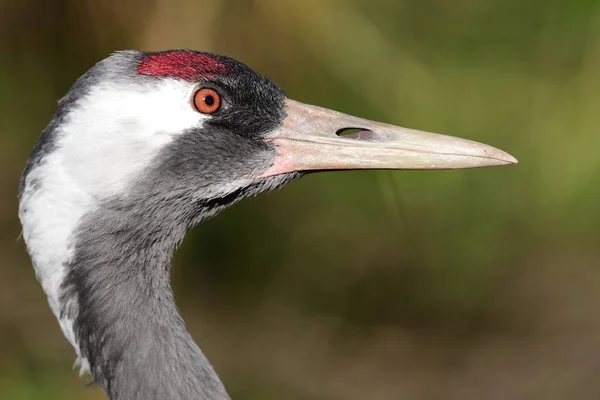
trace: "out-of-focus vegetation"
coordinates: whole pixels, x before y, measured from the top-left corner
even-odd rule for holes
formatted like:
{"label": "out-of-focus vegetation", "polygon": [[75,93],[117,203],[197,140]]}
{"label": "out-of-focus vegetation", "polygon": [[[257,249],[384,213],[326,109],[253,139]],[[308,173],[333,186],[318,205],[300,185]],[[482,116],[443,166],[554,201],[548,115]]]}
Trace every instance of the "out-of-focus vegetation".
{"label": "out-of-focus vegetation", "polygon": [[600,399],[600,3],[596,1],[520,0],[401,0],[105,1],[83,0],[25,1],[4,0],[0,2],[0,376],[0,398],[13,400],[105,398],[99,389],[87,387],[72,368],[74,353],[63,337],[35,277],[20,237],[16,195],[20,172],[37,137],[53,115],[57,101],[86,69],[116,49],[194,48],[229,55],[268,75],[295,99],[386,122],[474,139],[505,149],[521,160],[519,166],[476,170],[412,172],[353,172],[310,175],[282,190],[244,201],[192,231],[177,255],[172,279],[182,312],[199,343],[212,360],[235,399]]}

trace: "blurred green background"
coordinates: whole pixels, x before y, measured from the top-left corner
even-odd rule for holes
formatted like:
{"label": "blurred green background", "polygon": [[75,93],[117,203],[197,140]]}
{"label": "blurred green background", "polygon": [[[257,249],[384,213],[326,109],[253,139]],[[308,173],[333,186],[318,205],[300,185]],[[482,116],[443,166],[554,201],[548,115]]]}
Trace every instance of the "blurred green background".
{"label": "blurred green background", "polygon": [[35,140],[55,112],[56,103],[80,74],[116,49],[150,50],[192,48],[233,56],[270,77],[294,99],[385,122],[464,137],[494,145],[515,155],[521,163],[514,167],[453,171],[346,172],[311,175],[279,191],[246,200],[193,230],[176,255],[173,277],[176,297],[191,331],[216,367],[234,399],[599,399],[600,391],[600,1],[526,0],[387,0],[117,1],[73,0],[31,1],[0,0],[0,398],[5,399],[104,399],[101,389],[87,386],[72,368],[74,352],[61,332],[35,276],[20,236],[16,196],[19,176]]}

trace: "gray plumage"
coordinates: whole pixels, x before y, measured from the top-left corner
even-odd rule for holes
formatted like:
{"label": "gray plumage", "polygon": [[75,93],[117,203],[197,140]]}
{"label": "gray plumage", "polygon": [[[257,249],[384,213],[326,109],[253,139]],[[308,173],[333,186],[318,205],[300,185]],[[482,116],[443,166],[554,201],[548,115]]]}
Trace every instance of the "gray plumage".
{"label": "gray plumage", "polygon": [[[61,286],[60,317],[74,320],[74,332],[81,349],[82,357],[88,360],[94,382],[101,386],[113,400],[188,399],[216,400],[230,399],[216,373],[187,330],[175,304],[170,285],[170,264],[173,253],[189,228],[242,198],[280,186],[301,175],[297,173],[276,176],[242,187],[222,195],[222,186],[254,172],[258,173],[271,165],[274,152],[273,146],[260,144],[247,135],[224,134],[221,128],[185,131],[156,155],[150,168],[130,182],[126,191],[98,201],[82,218],[70,238],[74,256],[65,265],[67,273]],[[147,90],[152,90],[156,79],[131,74],[143,53],[129,51],[118,53],[96,65],[80,78],[59,104],[58,111],[34,149],[23,174],[19,198],[23,200],[26,189],[33,195],[45,182],[30,177],[33,170],[44,167],[44,158],[53,153],[61,125],[67,123],[71,112],[81,106],[80,101],[97,85],[108,82],[128,86],[137,81],[149,84]],[[280,124],[283,112],[271,119],[240,115],[245,120],[243,126],[255,125],[250,132],[256,134]],[[276,106],[282,107],[282,94],[273,84],[262,88],[273,93],[267,95]],[[22,214],[27,214],[27,202],[22,203]],[[263,79],[256,75],[255,80],[260,83]],[[248,68],[244,74],[253,74]]]}

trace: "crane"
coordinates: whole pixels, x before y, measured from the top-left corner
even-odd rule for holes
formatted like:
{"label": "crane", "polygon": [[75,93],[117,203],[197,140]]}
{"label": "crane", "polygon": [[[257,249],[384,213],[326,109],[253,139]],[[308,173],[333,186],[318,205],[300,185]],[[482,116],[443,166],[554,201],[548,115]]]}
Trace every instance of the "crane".
{"label": "crane", "polygon": [[[288,99],[279,87],[240,62],[225,56],[189,50],[173,50],[158,52],[119,51],[107,57],[81,76],[59,102],[56,114],[40,136],[24,169],[19,190],[19,215],[26,244],[37,277],[62,330],[76,351],[77,363],[114,400],[182,399],[222,400],[231,399],[214,369],[190,335],[176,306],[170,284],[170,264],[173,253],[188,229],[244,198],[285,185],[310,171],[357,169],[451,169],[516,164],[517,160],[499,149],[467,140],[374,122]],[[353,134],[342,134],[352,128]]]}

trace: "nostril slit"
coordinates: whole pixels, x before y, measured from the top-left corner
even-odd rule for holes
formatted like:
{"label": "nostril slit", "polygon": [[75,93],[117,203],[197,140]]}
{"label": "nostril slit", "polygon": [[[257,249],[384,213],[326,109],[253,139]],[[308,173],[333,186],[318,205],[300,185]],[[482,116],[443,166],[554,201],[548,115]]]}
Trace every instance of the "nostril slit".
{"label": "nostril slit", "polygon": [[337,136],[345,136],[352,135],[358,133],[359,133],[365,129],[359,128],[343,128],[336,131],[336,133]]}
{"label": "nostril slit", "polygon": [[372,131],[368,129],[360,128],[351,127],[347,128],[343,128],[336,131],[337,136],[349,139],[369,139],[372,135]]}

